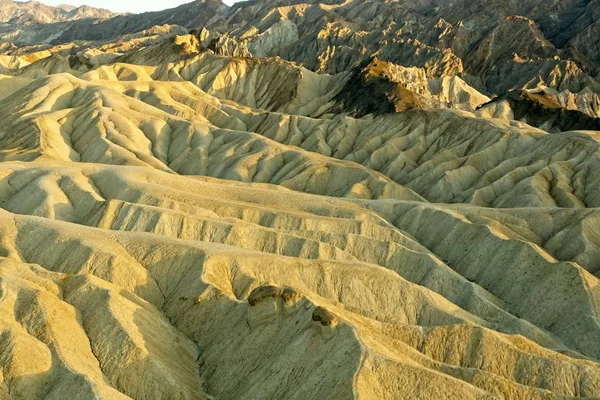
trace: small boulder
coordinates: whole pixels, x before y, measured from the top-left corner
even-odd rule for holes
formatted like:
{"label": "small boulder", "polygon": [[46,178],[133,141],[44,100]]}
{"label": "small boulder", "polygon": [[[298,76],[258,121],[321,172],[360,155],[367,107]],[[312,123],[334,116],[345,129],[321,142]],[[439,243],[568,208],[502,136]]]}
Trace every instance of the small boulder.
{"label": "small boulder", "polygon": [[281,291],[281,289],[277,287],[273,286],[262,286],[254,289],[250,294],[247,300],[252,307],[259,303],[263,300],[270,297],[278,297]]}
{"label": "small boulder", "polygon": [[332,313],[323,307],[317,306],[314,310],[312,316],[312,320],[320,323],[324,326],[332,326],[337,324],[337,317]]}
{"label": "small boulder", "polygon": [[284,288],[281,295],[282,300],[286,303],[292,303],[294,302],[302,296],[298,293],[298,292],[291,288]]}
{"label": "small boulder", "polygon": [[262,286],[254,289],[250,294],[248,298],[248,301],[251,306],[254,306],[259,303],[263,300],[267,298],[281,298],[284,303],[289,303],[293,302],[299,298],[300,294],[292,288],[284,288],[268,285],[270,286]]}

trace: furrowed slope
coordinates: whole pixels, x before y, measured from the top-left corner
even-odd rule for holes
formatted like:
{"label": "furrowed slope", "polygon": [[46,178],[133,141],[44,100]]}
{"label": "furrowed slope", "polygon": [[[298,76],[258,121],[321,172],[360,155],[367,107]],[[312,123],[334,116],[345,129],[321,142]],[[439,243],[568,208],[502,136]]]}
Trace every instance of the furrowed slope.
{"label": "furrowed slope", "polygon": [[[424,12],[436,2],[358,1],[296,2],[246,1],[221,14],[218,1],[195,2],[193,7],[213,6],[212,13],[194,15],[221,33],[200,29],[183,34],[179,25],[165,25],[112,41],[32,46],[1,57],[0,86],[0,399],[351,399],[545,399],[600,398],[600,137],[597,131],[564,131],[594,127],[593,61],[582,71],[559,57],[576,30],[562,38],[547,25],[507,14],[514,9],[540,19],[549,8],[497,4],[498,13],[479,35],[465,34],[483,21],[462,21],[482,3],[449,2],[444,9],[465,8],[445,21]],[[553,89],[525,91],[540,109],[525,108],[524,115],[503,96],[493,100],[472,88],[513,84],[526,85],[551,79]],[[125,30],[146,22],[143,17],[115,19],[68,34],[104,34],[106,25]],[[159,14],[172,22],[192,20],[185,7]],[[515,35],[525,38],[513,60],[505,60]],[[312,62],[314,68],[338,73],[319,74],[282,58]],[[379,47],[376,55],[370,47],[348,47],[363,42]],[[416,67],[401,65],[408,58]]]}
{"label": "furrowed slope", "polygon": [[[548,252],[521,239],[499,221],[508,219],[495,211],[487,211],[488,222],[466,222],[476,211],[402,203],[383,205],[379,215],[358,204],[297,193],[271,187],[174,176],[145,167],[116,167],[46,163],[9,163],[3,165],[3,208],[21,215],[5,212],[0,216],[2,235],[4,307],[17,310],[33,307],[26,318],[6,311],[8,341],[37,340],[39,351],[68,365],[65,353],[68,342],[59,335],[37,337],[27,326],[40,326],[48,309],[53,308],[63,324],[74,324],[81,339],[91,346],[96,377],[88,370],[80,370],[87,382],[101,382],[133,398],[153,397],[202,398],[201,390],[217,397],[240,398],[249,395],[300,398],[324,396],[342,398],[357,396],[392,398],[406,396],[448,398],[557,398],[561,396],[598,396],[598,365],[582,355],[597,358],[598,314],[597,278],[572,262],[558,262]],[[495,245],[499,264],[485,264],[485,274],[474,273],[484,260],[464,257],[463,246],[475,246],[470,236],[479,234],[481,251]],[[427,213],[444,213],[440,231],[456,235],[456,244],[447,248],[429,232],[425,234]],[[8,387],[37,393],[6,366],[4,379]],[[510,274],[529,289],[525,298],[506,280],[489,280],[493,272]],[[502,260],[508,255],[526,270],[504,270]],[[540,280],[530,273],[549,269],[543,265],[552,265],[553,273]],[[49,369],[46,376],[60,373],[60,363]],[[403,216],[391,224],[385,220],[389,214]],[[129,350],[116,360],[113,354],[125,346]],[[556,222],[563,218],[540,209]],[[249,376],[260,385],[233,376]],[[552,286],[552,295],[547,298],[546,285]],[[577,307],[577,314],[563,311]],[[415,240],[426,242],[435,252]]]}
{"label": "furrowed slope", "polygon": [[[36,158],[118,164],[151,166],[157,169],[191,175],[205,175],[249,182],[275,183],[298,190],[335,196],[401,198],[420,201],[421,197],[381,175],[355,163],[340,161],[279,144],[261,136],[245,131],[242,123],[229,117],[220,109],[221,103],[190,84],[151,82],[120,82],[112,84],[87,82],[65,74],[39,79],[6,100],[1,143],[3,160],[32,160]],[[222,128],[212,125],[205,116],[217,121],[227,119]],[[22,110],[14,113],[8,110]]]}
{"label": "furrowed slope", "polygon": [[[591,179],[599,168],[598,141],[594,132],[567,132],[551,134],[515,122],[476,118],[471,114],[445,110],[410,110],[402,113],[359,119],[338,115],[333,118],[312,118],[243,107],[225,100],[217,100],[189,82],[153,81],[150,75],[140,81],[117,80],[118,75],[126,79],[122,71],[138,71],[139,78],[144,70],[131,66],[119,65],[111,80],[96,81],[104,69],[85,74],[79,79],[67,74],[40,78],[2,102],[2,122],[3,160],[28,160],[44,157],[50,159],[152,166],[157,169],[243,181],[281,184],[292,189],[327,195],[368,198],[426,199],[433,202],[462,203],[496,207],[596,207],[600,199],[596,180]],[[294,104],[293,100],[280,105]]]}

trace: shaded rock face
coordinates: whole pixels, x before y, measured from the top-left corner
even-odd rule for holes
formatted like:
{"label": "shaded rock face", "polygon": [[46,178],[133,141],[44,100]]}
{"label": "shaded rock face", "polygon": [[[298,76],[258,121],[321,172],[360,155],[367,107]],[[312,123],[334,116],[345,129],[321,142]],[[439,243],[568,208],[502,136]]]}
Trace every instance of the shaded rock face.
{"label": "shaded rock face", "polygon": [[362,117],[369,114],[382,114],[398,112],[415,109],[434,108],[454,108],[473,112],[480,104],[490,101],[487,97],[468,85],[458,77],[447,77],[440,79],[428,79],[423,68],[407,68],[375,58],[367,63],[352,70],[349,78],[344,88],[337,94],[335,100],[339,103],[332,112],[347,112],[355,116]]}
{"label": "shaded rock face", "polygon": [[512,91],[501,97],[495,99],[491,102],[483,105],[478,113],[483,116],[499,117],[503,109],[511,113],[510,118],[545,130],[549,132],[556,132],[580,130],[600,131],[600,118],[596,118],[579,111],[568,109],[562,105],[558,96],[552,93],[548,93],[543,90],[531,91],[521,90],[523,91]]}
{"label": "shaded rock face", "polygon": [[140,31],[156,25],[170,24],[191,28],[202,27],[213,18],[228,8],[221,0],[198,0],[169,10],[121,16],[100,21],[81,21],[68,26],[60,35],[53,40],[55,44],[68,42],[76,40],[106,40],[116,38],[123,35]]}
{"label": "shaded rock face", "polygon": [[252,57],[252,53],[248,49],[245,43],[241,44],[234,39],[228,37],[225,35],[211,40],[207,48],[211,50],[216,54],[221,56],[238,57],[246,57],[244,58]]}
{"label": "shaded rock face", "polygon": [[370,114],[377,114],[392,113],[395,111],[400,111],[400,106],[406,109],[413,108],[421,108],[416,94],[396,83],[391,81],[388,77],[381,73],[381,69],[370,63],[361,67],[360,66],[351,71],[351,77],[342,91],[338,94],[336,99],[340,104],[340,108],[360,117]]}

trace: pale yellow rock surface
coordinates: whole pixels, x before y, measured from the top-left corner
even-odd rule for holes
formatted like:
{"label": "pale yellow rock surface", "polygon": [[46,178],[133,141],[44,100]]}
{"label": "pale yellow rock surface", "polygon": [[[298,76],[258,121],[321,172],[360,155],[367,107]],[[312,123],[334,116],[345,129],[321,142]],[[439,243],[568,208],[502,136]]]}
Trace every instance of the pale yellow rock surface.
{"label": "pale yellow rock surface", "polygon": [[[49,360],[61,360],[45,366],[22,355],[2,361],[4,384],[16,394],[24,373],[14,372],[16,361],[38,384],[55,392],[93,390],[94,396],[119,397],[113,389],[133,398],[203,398],[205,393],[219,398],[272,397],[461,398],[555,398],[559,396],[600,396],[599,347],[600,334],[597,266],[593,261],[599,238],[585,228],[596,218],[593,211],[579,229],[573,226],[577,213],[542,208],[534,213],[408,202],[357,203],[303,194],[269,186],[228,183],[208,178],[179,177],[145,167],[36,162],[2,164],[1,235],[4,336],[13,352],[18,352],[17,341],[34,340]],[[257,296],[250,306],[246,300],[252,290],[265,285],[290,288],[293,295]],[[87,354],[74,359],[85,366],[70,365],[68,346],[77,341],[88,344]],[[59,364],[83,376],[82,386],[71,387]],[[570,245],[545,238],[570,235]],[[26,385],[32,396],[40,396],[35,386]],[[324,318],[315,307],[322,307],[332,316]],[[580,250],[565,255],[565,247]]]}
{"label": "pale yellow rock surface", "polygon": [[[278,59],[259,60],[221,57],[199,49],[199,42],[183,36],[175,50],[171,42],[135,52],[115,63],[107,48],[87,53],[90,64],[75,65],[56,53],[0,78],[0,399],[555,399],[600,397],[600,184],[599,133],[589,131],[550,133],[507,119],[486,118],[458,110],[415,110],[361,118],[329,113],[348,74],[319,75]],[[485,100],[459,81],[445,79],[433,89],[445,101],[469,92],[464,104],[476,105]],[[294,27],[285,23],[253,41],[258,50],[286,44]]]}

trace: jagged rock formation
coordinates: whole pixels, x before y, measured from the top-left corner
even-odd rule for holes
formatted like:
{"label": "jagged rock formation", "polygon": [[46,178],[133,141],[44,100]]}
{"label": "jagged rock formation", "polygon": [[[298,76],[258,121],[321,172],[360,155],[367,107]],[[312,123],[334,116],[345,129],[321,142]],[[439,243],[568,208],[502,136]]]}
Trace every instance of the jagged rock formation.
{"label": "jagged rock formation", "polygon": [[563,98],[553,90],[529,90],[513,91],[484,105],[478,110],[478,114],[482,116],[520,121],[543,129],[549,132],[558,132],[576,130],[600,131],[600,117],[593,117],[588,114],[578,111],[576,105],[574,110],[563,106]]}
{"label": "jagged rock formation", "polygon": [[[595,22],[557,32],[543,14],[555,9],[558,27],[585,18],[578,5],[487,2],[494,15],[482,15],[482,2],[326,1],[319,3],[248,1],[225,12],[217,2],[193,3],[217,11],[197,26],[185,26],[189,16],[169,11],[130,19],[143,29],[115,39],[57,44],[3,45],[0,60],[0,399],[311,399],[535,399],[600,398],[600,137],[591,45],[576,41],[583,32],[594,32]],[[514,33],[526,38],[528,44],[507,59]],[[497,70],[523,81],[518,90],[494,77]],[[487,89],[501,85],[509,89],[493,99]]]}
{"label": "jagged rock formation", "polygon": [[[47,21],[35,19],[26,24],[19,21],[8,20],[6,24],[0,25],[0,41],[7,42],[13,42],[18,45],[45,43],[61,44],[80,40],[95,41],[115,39],[121,36],[134,33],[151,28],[156,25],[170,24],[185,27],[196,27],[205,25],[229,8],[220,0],[195,0],[194,2],[163,11],[121,15],[102,12],[98,12],[90,8],[77,9],[67,12],[59,8],[51,9],[54,13],[60,15],[65,14],[63,18],[55,17]],[[28,2],[27,4],[34,4],[40,7],[48,8],[36,2]],[[40,12],[34,9],[36,19]],[[12,0],[3,0],[12,3]]]}
{"label": "jagged rock formation", "polygon": [[116,38],[123,35],[151,28],[156,25],[170,24],[190,28],[205,26],[212,20],[227,10],[229,8],[220,0],[197,0],[169,10],[122,16],[119,16],[92,24],[83,21],[72,24],[52,41],[57,44],[78,40],[106,40]]}
{"label": "jagged rock formation", "polygon": [[600,99],[600,84],[597,79],[600,72],[600,51],[592,39],[598,27],[597,0],[582,3],[575,0],[560,3],[535,0],[520,3],[445,1],[414,2],[391,0],[308,1],[256,0],[238,3],[230,9],[219,0],[199,0],[176,8],[160,12],[55,23],[0,28],[0,36],[19,45],[42,42],[58,44],[84,40],[108,40],[163,24],[176,25],[188,30],[208,28],[220,34],[214,36],[213,50],[218,54],[232,56],[278,57],[299,63],[309,70],[336,74],[364,66],[372,56],[402,67],[415,68],[429,80],[455,80],[487,95],[501,96],[511,90],[532,89],[543,86],[558,90],[569,104],[576,105],[576,109],[594,117],[598,116]]}
{"label": "jagged rock formation", "polygon": [[[594,39],[589,41],[598,25],[600,4],[596,1],[585,2],[573,1],[561,2],[532,0],[524,2],[452,1],[430,1],[420,2],[376,0],[364,1],[355,0],[330,2],[264,1],[255,0],[234,5],[226,17],[227,26],[220,21],[215,25],[248,42],[248,47],[253,53],[270,56],[276,55],[301,63],[308,68],[322,72],[335,73],[351,69],[373,55],[398,65],[423,68],[428,78],[435,79],[458,75],[481,91],[500,95],[511,89],[531,88],[541,85],[576,94],[590,90],[597,95],[600,91],[598,80],[600,53]],[[580,111],[587,112],[590,106],[585,104]]]}
{"label": "jagged rock formation", "polygon": [[345,87],[336,97],[341,106],[338,111],[348,111],[357,116],[364,116],[368,114],[381,114],[397,112],[413,109],[434,108],[452,108],[473,111],[479,106],[490,101],[490,99],[465,83],[462,79],[456,77],[446,77],[434,80],[427,79],[425,70],[417,68],[405,68],[376,58],[366,65],[355,68]]}
{"label": "jagged rock formation", "polygon": [[17,24],[29,24],[34,23],[43,24],[94,18],[99,19],[111,18],[120,14],[103,9],[86,6],[82,6],[78,7],[66,5],[62,5],[54,7],[43,4],[36,1],[28,1],[22,2],[10,0],[0,0],[0,23]]}

